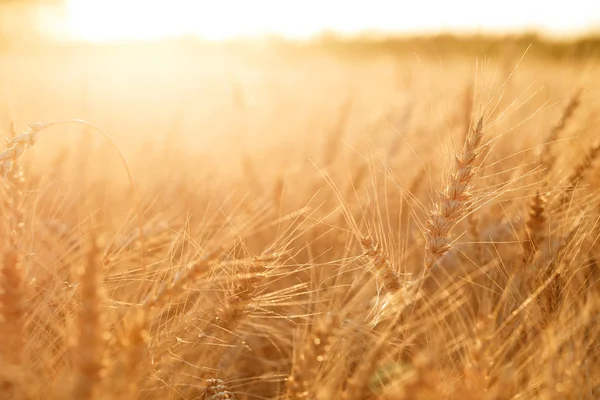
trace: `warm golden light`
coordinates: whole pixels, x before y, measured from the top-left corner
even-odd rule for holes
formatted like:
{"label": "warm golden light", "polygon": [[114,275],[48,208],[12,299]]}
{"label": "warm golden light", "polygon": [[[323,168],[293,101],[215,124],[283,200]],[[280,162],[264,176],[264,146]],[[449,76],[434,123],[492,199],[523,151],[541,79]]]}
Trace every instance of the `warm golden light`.
{"label": "warm golden light", "polygon": [[66,6],[66,20],[62,27],[69,36],[90,41],[154,39],[181,36],[192,36],[217,40],[243,36],[255,36],[267,33],[277,33],[293,37],[306,37],[318,32],[324,28],[326,21],[310,16],[305,7],[299,10],[279,2],[267,0],[257,1],[196,1],[184,0],[156,1],[134,0],[69,0]]}
{"label": "warm golden light", "polygon": [[199,10],[188,2],[179,0],[161,2],[138,0],[131,1],[111,0],[98,1],[82,0],[73,0],[68,2],[66,9],[66,27],[67,32],[77,38],[93,41],[101,41],[117,39],[152,39],[193,34],[200,32],[210,38],[219,39],[228,36],[231,32],[231,25],[215,20],[202,21],[198,14]]}
{"label": "warm golden light", "polygon": [[451,2],[443,0],[423,0],[416,2],[406,2],[391,0],[372,0],[367,2],[334,0],[305,0],[301,2],[277,0],[221,0],[215,1],[191,0],[68,0],[65,7],[64,19],[60,24],[62,33],[68,37],[92,41],[153,39],[182,36],[193,36],[208,39],[222,39],[271,33],[294,38],[303,38],[328,30],[351,35],[362,31],[397,32],[470,31],[497,31],[532,29],[558,34],[577,33],[592,28],[600,22],[600,2],[581,0],[571,0],[569,7],[561,7],[559,2],[507,0],[492,7],[477,0],[459,0]]}

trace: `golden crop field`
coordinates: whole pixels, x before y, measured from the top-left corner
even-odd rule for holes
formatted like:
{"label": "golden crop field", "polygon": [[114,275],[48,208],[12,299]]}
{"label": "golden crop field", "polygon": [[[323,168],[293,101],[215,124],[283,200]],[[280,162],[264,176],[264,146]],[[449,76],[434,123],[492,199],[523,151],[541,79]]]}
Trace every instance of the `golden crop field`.
{"label": "golden crop field", "polygon": [[548,57],[518,44],[509,51],[446,51],[442,48],[345,52],[324,46],[295,48],[267,43],[216,45],[181,40],[141,44],[6,46],[0,53],[0,133],[7,139],[0,155],[1,186],[0,323],[0,399],[275,399],[355,400],[462,399],[588,399],[600,398],[599,312],[600,308],[600,165],[600,66],[596,57]]}

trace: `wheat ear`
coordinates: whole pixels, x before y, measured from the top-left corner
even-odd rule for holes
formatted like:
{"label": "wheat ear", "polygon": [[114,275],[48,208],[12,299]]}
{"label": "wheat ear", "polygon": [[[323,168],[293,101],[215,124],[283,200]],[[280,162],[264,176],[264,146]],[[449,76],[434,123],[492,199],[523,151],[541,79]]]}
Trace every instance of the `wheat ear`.
{"label": "wheat ear", "polygon": [[208,254],[197,261],[187,266],[183,269],[178,271],[173,281],[168,284],[162,284],[157,293],[153,296],[149,296],[141,303],[145,310],[155,309],[161,309],[166,303],[168,301],[182,292],[183,288],[197,278],[201,273],[206,271],[209,267],[221,254],[223,250],[220,248],[217,250]]}
{"label": "wheat ear", "polygon": [[341,319],[340,315],[335,315],[331,313],[321,319],[317,320],[312,329],[307,335],[302,347],[295,357],[291,373],[287,380],[286,385],[287,392],[286,397],[287,400],[295,400],[310,399],[315,397],[313,391],[315,389],[316,379],[320,369],[329,356],[332,344],[336,336]]}
{"label": "wheat ear", "polygon": [[600,153],[600,139],[596,139],[592,144],[580,163],[576,166],[572,172],[567,178],[565,187],[558,197],[556,204],[559,208],[565,207],[569,196],[575,189],[579,183],[584,177],[587,172],[593,167],[594,162]]}
{"label": "wheat ear", "polygon": [[105,338],[103,331],[101,306],[103,298],[101,284],[101,277],[99,265],[99,251],[94,237],[90,244],[85,265],[81,271],[80,283],[82,306],[78,316],[79,338],[76,348],[76,366],[75,383],[72,394],[72,399],[93,399],[96,388],[100,384],[103,366],[103,342]]}
{"label": "wheat ear", "polygon": [[529,239],[527,242],[527,247],[525,251],[525,260],[529,262],[539,247],[539,245],[543,239],[546,221],[546,217],[545,213],[547,204],[547,197],[538,191],[531,201],[528,218],[526,224],[527,232]]}
{"label": "wheat ear", "polygon": [[[6,225],[3,232],[4,242],[0,267],[0,330],[2,334],[2,340],[0,340],[0,358],[3,362],[2,368],[15,368],[16,373],[13,379],[0,378],[0,393],[7,397],[14,397],[21,382],[20,369],[24,360],[25,308],[26,289],[24,283],[25,278],[20,258],[20,245],[24,223],[22,208],[22,192],[23,174],[20,167],[16,172],[9,174],[5,186],[6,192],[3,192],[3,215]],[[11,123],[11,137],[15,136],[14,127]]]}
{"label": "wheat ear", "polygon": [[425,234],[426,241],[424,263],[426,275],[450,249],[452,245],[452,231],[454,227],[468,212],[472,204],[472,197],[471,190],[473,186],[473,177],[479,165],[483,148],[482,144],[483,132],[483,117],[481,117],[476,127],[466,139],[461,153],[456,157],[454,171],[450,176],[446,187],[440,194],[440,200],[433,207],[426,225]]}
{"label": "wheat ear", "polygon": [[371,349],[364,357],[358,365],[355,371],[347,378],[345,387],[341,396],[342,400],[360,400],[369,398],[371,395],[369,385],[369,379],[381,361],[382,356],[389,342],[389,333],[385,333],[377,338]]}
{"label": "wheat ear", "polygon": [[360,242],[364,253],[375,271],[377,278],[381,280],[383,288],[391,293],[395,293],[403,287],[403,281],[392,265],[384,249],[369,236],[361,238]]}
{"label": "wheat ear", "polygon": [[149,341],[148,322],[148,313],[143,310],[136,309],[132,315],[124,319],[124,323],[127,324],[117,337],[116,356],[106,380],[109,392],[126,398],[135,398],[135,394],[139,389],[139,385],[144,373],[148,368],[148,360],[146,359],[147,347]]}
{"label": "wheat ear", "polygon": [[555,161],[555,158],[551,151],[551,145],[558,140],[560,134],[565,128],[567,124],[580,104],[580,99],[581,91],[579,88],[573,95],[563,110],[561,117],[548,134],[544,143],[544,146],[539,156],[541,165],[545,167],[546,173],[553,165]]}
{"label": "wheat ear", "polygon": [[[0,342],[0,367],[8,369],[13,368],[19,373],[23,363],[24,343],[23,339],[25,320],[23,278],[17,252],[11,248],[5,248],[3,252],[2,263],[0,267],[0,329],[2,332]],[[3,374],[0,374],[0,394],[8,395],[16,390],[19,382],[12,379],[4,379]],[[20,380],[20,376],[16,376],[16,380]]]}
{"label": "wheat ear", "polygon": [[258,256],[253,258],[245,274],[240,275],[228,297],[225,301],[223,307],[219,310],[218,314],[212,322],[216,326],[223,330],[230,331],[235,327],[244,316],[250,303],[255,296],[259,285],[267,279],[266,265],[276,263],[280,258],[282,254],[274,252],[266,252]]}
{"label": "wheat ear", "polygon": [[568,179],[568,188],[574,188],[584,176],[587,171],[591,169],[594,162],[598,156],[600,152],[600,139],[596,139],[592,144],[590,148],[584,157],[583,161],[578,164]]}
{"label": "wheat ear", "polygon": [[202,399],[205,400],[236,400],[236,396],[230,391],[226,383],[221,379],[217,379],[213,378],[207,380],[207,385],[203,394]]}

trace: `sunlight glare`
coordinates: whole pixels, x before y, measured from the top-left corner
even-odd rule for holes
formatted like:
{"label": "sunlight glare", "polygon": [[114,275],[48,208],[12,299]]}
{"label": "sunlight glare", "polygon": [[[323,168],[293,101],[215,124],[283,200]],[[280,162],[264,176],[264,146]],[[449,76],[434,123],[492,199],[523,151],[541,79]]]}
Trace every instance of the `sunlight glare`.
{"label": "sunlight glare", "polygon": [[[68,33],[77,38],[92,41],[103,41],[119,39],[131,40],[150,39],[158,39],[166,37],[179,36],[195,33],[200,24],[197,15],[197,10],[188,10],[189,2],[178,0],[161,2],[138,0],[133,1],[109,0],[100,1],[80,0],[72,0],[67,3],[66,10],[66,26]],[[205,22],[201,29],[203,34],[211,38],[219,39],[228,35],[227,27],[217,23],[209,24]]]}
{"label": "sunlight glare", "polygon": [[61,27],[68,37],[90,41],[129,40],[142,40],[184,36],[192,36],[212,40],[217,40],[248,36],[253,37],[271,33],[293,38],[306,38],[327,30],[345,34],[354,34],[365,31],[411,33],[445,31],[477,31],[498,32],[532,29],[559,34],[567,34],[588,29],[600,22],[600,2],[590,2],[586,0],[572,0],[571,8],[540,1],[507,0],[492,9],[489,5],[476,0],[456,0],[452,2],[436,0],[424,0],[408,3],[391,0],[376,0],[351,2],[340,0],[307,0],[300,2],[277,0],[254,0],[250,1],[222,0],[217,1],[189,0],[67,0],[64,11],[64,22]]}

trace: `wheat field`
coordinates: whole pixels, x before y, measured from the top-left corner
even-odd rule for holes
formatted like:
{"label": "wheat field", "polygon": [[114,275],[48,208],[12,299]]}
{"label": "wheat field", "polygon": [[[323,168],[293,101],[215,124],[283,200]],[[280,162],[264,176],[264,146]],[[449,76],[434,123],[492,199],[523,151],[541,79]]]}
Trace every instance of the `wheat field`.
{"label": "wheat field", "polygon": [[2,198],[0,285],[0,399],[332,399],[355,400],[462,399],[592,399],[600,397],[599,307],[600,166],[595,162],[600,150],[600,68],[595,60],[552,60],[528,53],[524,47],[508,54],[455,55],[374,53],[350,57],[319,50],[277,52],[265,46],[225,47],[166,43],[147,45],[9,48],[0,52],[0,132],[6,139],[0,158]]}

